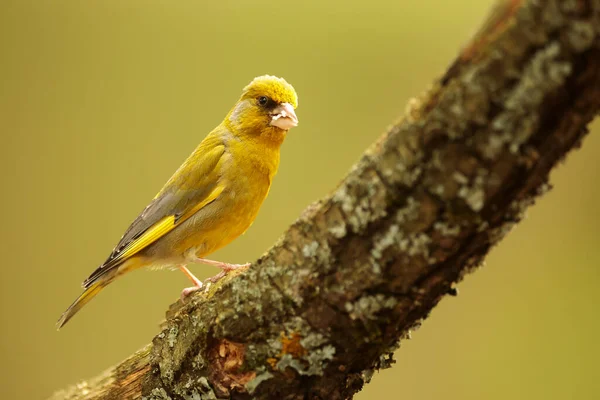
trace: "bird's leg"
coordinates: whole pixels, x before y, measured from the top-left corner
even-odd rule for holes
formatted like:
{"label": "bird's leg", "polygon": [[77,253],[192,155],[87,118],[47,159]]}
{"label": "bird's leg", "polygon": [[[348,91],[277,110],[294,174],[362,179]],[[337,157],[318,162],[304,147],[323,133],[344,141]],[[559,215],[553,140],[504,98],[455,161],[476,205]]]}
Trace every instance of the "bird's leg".
{"label": "bird's leg", "polygon": [[247,267],[251,265],[251,263],[239,264],[233,264],[217,261],[201,258],[194,258],[193,262],[206,264],[215,266],[221,268],[222,271],[218,274],[206,280],[210,282],[214,283],[222,278],[230,271],[238,269]]}
{"label": "bird's leg", "polygon": [[202,288],[203,287],[203,283],[196,277],[192,274],[186,266],[180,264],[179,268],[194,284],[196,286],[189,287],[182,290],[181,295],[181,299],[183,300],[192,293]]}
{"label": "bird's leg", "polygon": [[247,267],[251,265],[251,263],[239,264],[232,264],[208,259],[200,258],[196,258],[192,261],[196,263],[201,263],[218,267],[227,272],[233,270],[240,268]]}

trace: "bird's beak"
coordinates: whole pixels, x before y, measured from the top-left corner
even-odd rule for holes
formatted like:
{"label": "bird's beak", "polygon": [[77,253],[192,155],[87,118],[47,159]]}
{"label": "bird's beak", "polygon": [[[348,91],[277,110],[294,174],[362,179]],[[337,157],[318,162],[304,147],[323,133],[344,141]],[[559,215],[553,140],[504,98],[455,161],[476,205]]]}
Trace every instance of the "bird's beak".
{"label": "bird's beak", "polygon": [[270,125],[277,127],[284,130],[288,130],[298,125],[298,119],[295,113],[292,105],[288,103],[282,103],[275,108],[272,113],[272,119]]}

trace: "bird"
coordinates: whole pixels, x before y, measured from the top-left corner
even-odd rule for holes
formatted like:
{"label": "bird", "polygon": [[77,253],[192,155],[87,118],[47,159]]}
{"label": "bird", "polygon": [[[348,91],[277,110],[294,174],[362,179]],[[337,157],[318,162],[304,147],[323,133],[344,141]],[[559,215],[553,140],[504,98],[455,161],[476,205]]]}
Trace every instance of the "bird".
{"label": "bird", "polygon": [[280,162],[280,148],[289,130],[299,124],[295,111],[298,105],[298,97],[294,88],[285,79],[269,75],[255,77],[243,90],[241,96],[219,125],[210,132],[176,171],[154,198],[128,228],[108,257],[82,284],[84,291],[67,309],[57,321],[57,330],[65,325],[72,317],[107,285],[123,274],[141,267],[179,269],[192,281],[193,286],[182,290],[182,299],[203,286],[203,282],[194,276],[186,266],[192,263],[204,263],[221,268],[221,272],[208,281],[215,282],[232,270],[249,266],[250,264],[231,264],[204,258],[241,235],[250,227],[268,193]]}

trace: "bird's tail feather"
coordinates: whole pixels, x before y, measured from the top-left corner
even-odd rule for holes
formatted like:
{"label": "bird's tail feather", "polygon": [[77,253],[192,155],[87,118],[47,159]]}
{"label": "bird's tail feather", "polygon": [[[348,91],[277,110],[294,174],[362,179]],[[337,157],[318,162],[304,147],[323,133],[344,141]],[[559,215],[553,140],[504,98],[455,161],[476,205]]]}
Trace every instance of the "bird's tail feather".
{"label": "bird's tail feather", "polygon": [[85,289],[85,290],[67,309],[60,317],[56,324],[58,330],[63,326],[84,306],[104,288],[109,282],[109,281],[98,280]]}

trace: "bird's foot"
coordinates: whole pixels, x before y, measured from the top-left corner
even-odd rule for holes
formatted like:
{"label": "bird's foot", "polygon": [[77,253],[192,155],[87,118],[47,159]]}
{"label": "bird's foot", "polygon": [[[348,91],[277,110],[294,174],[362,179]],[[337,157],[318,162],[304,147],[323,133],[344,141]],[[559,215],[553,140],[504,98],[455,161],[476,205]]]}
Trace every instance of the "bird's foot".
{"label": "bird's foot", "polygon": [[179,266],[180,270],[193,282],[195,286],[189,287],[182,290],[180,297],[182,301],[186,301],[184,300],[192,293],[199,290],[203,288],[203,282],[201,281],[197,278],[184,266]]}
{"label": "bird's foot", "polygon": [[238,269],[242,268],[246,268],[250,266],[252,264],[250,263],[238,264],[234,264],[222,263],[222,265],[220,267],[222,270],[227,272]]}
{"label": "bird's foot", "polygon": [[[202,263],[219,267],[222,270],[218,274],[205,280],[209,283],[205,286],[207,291],[210,285],[215,283],[227,275],[228,272],[242,268],[248,268],[252,263],[237,264],[233,264],[217,261],[199,258],[195,258],[192,262]],[[202,281],[197,278],[184,266],[179,266],[180,270],[196,285],[194,286],[183,289],[181,293],[181,298],[183,302],[190,294],[203,288],[204,286]]]}
{"label": "bird's foot", "polygon": [[202,289],[202,286],[191,286],[193,287],[188,287],[183,289],[181,293],[180,297],[182,301],[185,301],[189,295],[197,291]]}
{"label": "bird's foot", "polygon": [[226,276],[228,271],[224,270],[223,270],[214,276],[206,279],[206,281],[213,284],[217,282],[221,279]]}
{"label": "bird's foot", "polygon": [[220,263],[219,267],[222,269],[218,274],[206,280],[210,283],[215,283],[227,275],[228,272],[242,268],[246,268],[250,266],[252,264],[250,263],[240,264],[236,264]]}

